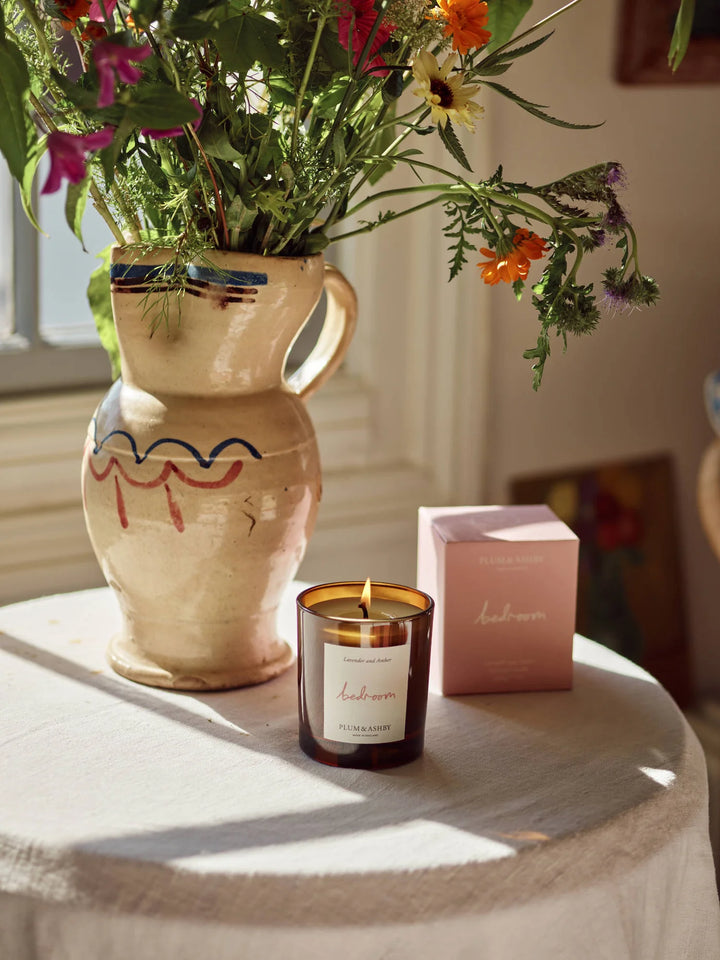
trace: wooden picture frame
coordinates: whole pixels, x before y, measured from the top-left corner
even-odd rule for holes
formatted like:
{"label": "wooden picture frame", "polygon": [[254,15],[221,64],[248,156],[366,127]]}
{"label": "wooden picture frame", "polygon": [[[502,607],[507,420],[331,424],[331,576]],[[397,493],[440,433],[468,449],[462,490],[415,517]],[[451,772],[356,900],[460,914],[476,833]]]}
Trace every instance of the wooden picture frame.
{"label": "wooden picture frame", "polygon": [[546,503],[580,537],[580,551],[576,632],[602,643],[645,668],[668,689],[682,708],[690,704],[693,696],[686,626],[686,607],[675,516],[675,488],[672,463],[668,455],[617,463],[593,466],[513,479],[510,485],[511,503]]}
{"label": "wooden picture frame", "polygon": [[678,0],[621,0],[616,67],[616,80],[626,84],[707,84],[720,83],[720,3],[716,0],[697,0],[692,34],[687,52],[678,70],[674,74],[668,63],[668,54],[678,7]]}

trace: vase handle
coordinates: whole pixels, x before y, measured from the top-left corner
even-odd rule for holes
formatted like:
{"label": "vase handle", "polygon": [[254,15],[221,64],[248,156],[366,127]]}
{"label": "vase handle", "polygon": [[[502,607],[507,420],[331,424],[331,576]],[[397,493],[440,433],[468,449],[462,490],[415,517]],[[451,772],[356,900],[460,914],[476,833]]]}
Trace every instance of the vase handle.
{"label": "vase handle", "polygon": [[357,299],[354,289],[341,272],[332,264],[325,264],[324,284],[327,297],[327,309],[325,319],[318,341],[305,361],[286,381],[290,389],[302,399],[306,399],[328,380],[331,375],[337,370],[344,358],[353,336],[357,317]]}

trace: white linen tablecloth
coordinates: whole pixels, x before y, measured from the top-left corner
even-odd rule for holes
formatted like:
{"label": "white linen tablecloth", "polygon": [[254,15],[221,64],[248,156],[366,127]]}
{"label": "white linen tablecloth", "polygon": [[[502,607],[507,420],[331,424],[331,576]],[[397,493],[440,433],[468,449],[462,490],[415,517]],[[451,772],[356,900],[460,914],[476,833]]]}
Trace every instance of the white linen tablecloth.
{"label": "white linen tablecloth", "polygon": [[[719,960],[720,917],[708,836],[706,770],[699,744],[671,698],[642,670],[594,642],[575,638],[575,688],[569,692],[430,698],[425,755],[410,765],[379,773],[326,767],[307,758],[297,746],[296,671],[258,687],[215,694],[172,693],[139,686],[114,674],[104,660],[105,647],[119,620],[113,596],[101,589],[0,607],[0,960],[318,960],[339,955],[345,960],[466,960]],[[281,622],[288,638],[294,633],[295,583],[287,595]]]}

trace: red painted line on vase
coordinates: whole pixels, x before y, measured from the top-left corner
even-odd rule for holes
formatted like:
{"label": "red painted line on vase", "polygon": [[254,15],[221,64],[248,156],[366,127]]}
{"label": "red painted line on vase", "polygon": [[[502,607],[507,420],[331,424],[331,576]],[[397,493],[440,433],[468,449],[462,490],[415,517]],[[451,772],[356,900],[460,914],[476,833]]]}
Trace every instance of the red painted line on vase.
{"label": "red painted line on vase", "polygon": [[128,526],[128,519],[118,477],[114,477],[115,482],[116,496],[117,510],[121,525],[125,530]]}
{"label": "red painted line on vase", "polygon": [[188,476],[183,470],[170,461],[165,461],[162,471],[155,479],[147,481],[137,480],[128,475],[124,468],[113,455],[103,470],[97,471],[94,466],[92,459],[88,457],[88,464],[93,477],[99,481],[105,480],[115,466],[118,471],[127,482],[136,487],[151,488],[165,484],[171,473],[176,474],[182,482],[194,488],[207,489],[217,489],[227,486],[236,479],[243,466],[243,461],[239,460],[232,463],[222,478],[215,480],[197,480]]}
{"label": "red painted line on vase", "polygon": [[168,506],[171,518],[174,525],[179,532],[184,532],[184,521],[179,507],[173,499],[169,485],[165,482],[164,486],[167,496]]}
{"label": "red painted line on vase", "polygon": [[[104,469],[97,471],[90,456],[88,460],[89,470],[97,481],[105,481],[115,467],[124,480],[132,486],[149,489],[163,485],[166,492],[170,518],[178,531],[183,533],[185,528],[183,516],[179,506],[173,497],[167,481],[172,472],[184,483],[191,487],[203,489],[218,489],[226,486],[233,482],[242,470],[243,460],[234,461],[229,467],[224,476],[216,480],[197,480],[190,477],[181,469],[170,461],[166,461],[159,475],[152,480],[142,481],[132,478],[115,457],[111,457]],[[118,517],[123,528],[127,529],[129,522],[118,475],[114,476]]]}

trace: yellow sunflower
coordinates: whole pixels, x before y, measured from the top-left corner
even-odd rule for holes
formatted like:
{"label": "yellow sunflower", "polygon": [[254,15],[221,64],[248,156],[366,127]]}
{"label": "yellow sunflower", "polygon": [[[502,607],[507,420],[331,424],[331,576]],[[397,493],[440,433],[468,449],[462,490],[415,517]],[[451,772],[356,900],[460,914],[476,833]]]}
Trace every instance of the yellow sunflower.
{"label": "yellow sunflower", "polygon": [[479,91],[479,86],[463,85],[464,75],[461,71],[451,77],[450,73],[457,59],[456,54],[450,54],[441,67],[433,54],[425,50],[418,54],[413,64],[412,73],[419,86],[413,93],[424,98],[431,109],[432,121],[444,127],[448,119],[461,123],[470,130],[475,130],[472,118],[482,115],[484,109],[470,99]]}

